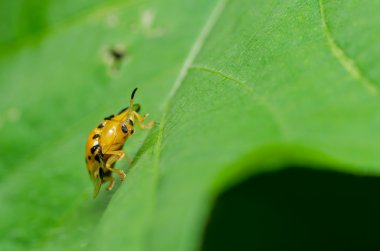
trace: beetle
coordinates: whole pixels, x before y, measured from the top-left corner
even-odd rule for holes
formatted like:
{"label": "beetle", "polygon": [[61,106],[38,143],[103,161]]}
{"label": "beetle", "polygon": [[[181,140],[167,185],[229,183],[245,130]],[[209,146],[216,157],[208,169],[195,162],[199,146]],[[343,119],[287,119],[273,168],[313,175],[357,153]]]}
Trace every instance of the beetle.
{"label": "beetle", "polygon": [[106,117],[88,136],[86,147],[86,164],[88,172],[94,184],[94,199],[98,194],[103,183],[109,182],[106,190],[112,190],[115,182],[112,173],[114,172],[120,176],[121,181],[124,181],[126,175],[123,170],[116,169],[114,166],[117,161],[122,159],[125,155],[125,153],[122,148],[128,137],[134,134],[135,130],[134,126],[135,124],[141,129],[146,129],[151,127],[155,124],[153,120],[143,125],[144,120],[150,115],[148,114],[143,115],[139,114],[140,106],[141,105],[133,103],[134,98],[137,88],[135,88],[131,95],[129,107],[124,108],[117,114]]}

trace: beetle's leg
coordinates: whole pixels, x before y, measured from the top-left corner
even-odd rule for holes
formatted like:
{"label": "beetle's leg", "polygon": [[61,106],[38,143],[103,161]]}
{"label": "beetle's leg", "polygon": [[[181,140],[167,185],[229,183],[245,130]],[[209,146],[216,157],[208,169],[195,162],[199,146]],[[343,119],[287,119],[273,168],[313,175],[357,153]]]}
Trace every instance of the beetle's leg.
{"label": "beetle's leg", "polygon": [[149,115],[150,114],[146,114],[143,116],[135,111],[132,111],[132,116],[133,116],[137,118],[139,122],[143,122]]}
{"label": "beetle's leg", "polygon": [[134,111],[133,110],[132,115],[136,117],[138,119],[135,122],[140,129],[146,129],[151,128],[154,124],[156,122],[152,121],[151,121],[146,124],[141,124],[141,122],[143,122],[149,115],[150,114],[146,114],[143,116],[138,113]]}
{"label": "beetle's leg", "polygon": [[145,124],[142,124],[138,121],[136,121],[136,125],[141,129],[147,129],[152,127],[153,126],[155,122],[153,121],[151,121]]}
{"label": "beetle's leg", "polygon": [[125,154],[123,151],[109,151],[103,154],[111,155],[107,160],[105,168],[120,175],[121,181],[122,181],[125,179],[126,175],[123,170],[119,170],[111,166],[117,161],[123,158]]}
{"label": "beetle's leg", "polygon": [[110,189],[111,191],[115,183],[114,178],[111,176],[106,176],[108,177],[104,177],[103,180],[104,181],[106,182],[109,181],[109,184],[106,189],[110,191]]}

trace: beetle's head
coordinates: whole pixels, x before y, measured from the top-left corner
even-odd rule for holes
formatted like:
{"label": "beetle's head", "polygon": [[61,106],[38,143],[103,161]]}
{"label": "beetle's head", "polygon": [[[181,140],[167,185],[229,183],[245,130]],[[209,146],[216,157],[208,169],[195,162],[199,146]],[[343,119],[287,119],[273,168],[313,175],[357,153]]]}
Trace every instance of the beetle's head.
{"label": "beetle's head", "polygon": [[140,104],[133,104],[132,109],[134,111],[139,112],[141,108]]}
{"label": "beetle's head", "polygon": [[104,174],[103,170],[100,166],[98,169],[91,172],[90,171],[90,176],[93,182],[94,186],[94,199],[97,196],[100,190],[101,186],[103,182],[103,178]]}
{"label": "beetle's head", "polygon": [[125,108],[121,110],[118,114],[119,115],[124,114],[122,115],[129,114],[133,111],[138,112],[139,112],[141,107],[140,104],[134,104],[134,96],[137,90],[137,88],[135,88],[132,93],[131,95],[130,102],[130,106]]}

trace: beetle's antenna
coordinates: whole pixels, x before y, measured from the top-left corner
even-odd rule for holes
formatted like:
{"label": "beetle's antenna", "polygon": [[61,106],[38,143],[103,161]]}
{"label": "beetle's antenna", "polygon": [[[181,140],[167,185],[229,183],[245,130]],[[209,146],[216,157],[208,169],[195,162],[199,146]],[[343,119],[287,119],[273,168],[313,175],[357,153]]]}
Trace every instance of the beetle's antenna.
{"label": "beetle's antenna", "polygon": [[130,102],[130,106],[129,106],[131,110],[133,106],[133,102],[134,96],[138,88],[135,88],[132,93],[131,96]]}

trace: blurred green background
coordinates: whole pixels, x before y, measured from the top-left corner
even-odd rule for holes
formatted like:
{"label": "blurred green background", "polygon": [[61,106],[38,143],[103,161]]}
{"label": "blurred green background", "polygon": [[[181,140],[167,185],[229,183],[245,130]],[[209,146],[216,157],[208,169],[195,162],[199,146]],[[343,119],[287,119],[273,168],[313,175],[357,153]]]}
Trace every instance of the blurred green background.
{"label": "blurred green background", "polygon": [[[380,159],[380,64],[378,59],[380,54],[380,2],[369,0],[362,1],[324,0],[180,0],[88,0],[74,1],[0,0],[0,173],[0,250],[322,250],[378,250],[377,236]],[[120,161],[116,167],[127,172],[126,181],[108,192],[103,189],[96,200],[92,199],[92,186],[83,161],[86,136],[102,119],[128,105],[130,92],[139,87],[135,100],[157,125],[150,130],[139,131],[125,144],[124,151],[134,162]],[[124,55],[115,59],[115,51]]]}

